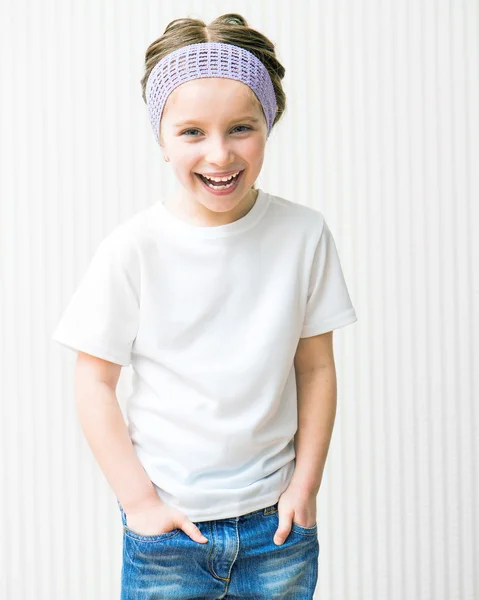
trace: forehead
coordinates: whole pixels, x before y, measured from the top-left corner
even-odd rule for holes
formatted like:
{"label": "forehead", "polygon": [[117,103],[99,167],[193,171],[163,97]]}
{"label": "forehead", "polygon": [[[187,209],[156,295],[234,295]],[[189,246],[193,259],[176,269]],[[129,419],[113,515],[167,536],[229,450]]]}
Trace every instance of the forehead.
{"label": "forehead", "polygon": [[257,117],[262,111],[259,101],[251,88],[240,81],[224,78],[213,77],[211,78],[199,78],[184,83],[174,89],[167,99],[163,113],[163,118],[170,120],[175,120],[179,118],[203,119],[223,117],[232,118],[239,114],[250,114]]}

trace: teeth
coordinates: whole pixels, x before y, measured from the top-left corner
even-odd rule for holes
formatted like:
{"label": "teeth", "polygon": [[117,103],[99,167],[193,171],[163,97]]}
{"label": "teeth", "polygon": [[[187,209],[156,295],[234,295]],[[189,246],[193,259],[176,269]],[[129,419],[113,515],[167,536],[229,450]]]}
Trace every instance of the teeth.
{"label": "teeth", "polygon": [[214,185],[214,186],[210,183],[206,183],[207,186],[213,189],[218,190],[225,189],[233,186],[235,182],[231,181],[230,183],[223,185]]}
{"label": "teeth", "polygon": [[219,178],[204,176],[206,178],[213,181],[217,182],[224,181],[226,182],[231,181],[232,178],[236,176],[239,172],[237,172],[231,175],[231,176]]}

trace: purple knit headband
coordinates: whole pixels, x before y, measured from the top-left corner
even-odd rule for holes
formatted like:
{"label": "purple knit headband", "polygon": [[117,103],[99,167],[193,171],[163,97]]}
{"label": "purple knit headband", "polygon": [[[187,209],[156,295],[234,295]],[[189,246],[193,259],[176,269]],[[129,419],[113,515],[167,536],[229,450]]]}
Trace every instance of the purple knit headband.
{"label": "purple knit headband", "polygon": [[159,144],[159,126],[164,106],[169,95],[174,89],[183,83],[194,79],[208,77],[220,77],[233,79],[243,82],[253,90],[261,103],[264,111],[268,127],[268,137],[271,131],[277,108],[276,97],[270,76],[265,66],[254,54],[238,46],[219,42],[203,42],[185,46],[168,54],[157,63],[150,73],[146,86],[146,96],[151,124],[157,141]]}

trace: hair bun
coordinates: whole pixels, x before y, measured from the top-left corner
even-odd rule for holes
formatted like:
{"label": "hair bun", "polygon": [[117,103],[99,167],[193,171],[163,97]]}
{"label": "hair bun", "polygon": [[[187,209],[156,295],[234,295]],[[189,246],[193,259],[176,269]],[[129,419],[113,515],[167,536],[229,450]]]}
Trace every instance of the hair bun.
{"label": "hair bun", "polygon": [[235,13],[229,13],[216,18],[213,22],[214,24],[221,23],[248,27],[248,24],[246,20],[242,15]]}

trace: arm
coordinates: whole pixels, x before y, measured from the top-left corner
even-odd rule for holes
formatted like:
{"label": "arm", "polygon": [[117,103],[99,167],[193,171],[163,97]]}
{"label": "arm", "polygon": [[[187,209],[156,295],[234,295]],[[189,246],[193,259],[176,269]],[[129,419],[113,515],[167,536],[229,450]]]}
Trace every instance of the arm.
{"label": "arm", "polygon": [[337,384],[333,350],[333,331],[318,335],[300,339],[294,361],[296,377],[298,401],[298,429],[295,436],[296,465],[290,485],[294,486],[308,494],[316,496],[319,490],[332,434],[336,413],[337,391]]}
{"label": "arm", "polygon": [[135,453],[116,395],[116,389],[122,366],[82,352],[78,352],[75,377],[75,400],[81,427],[94,456],[125,512],[134,507],[135,509],[161,503],[152,483]]}
{"label": "arm", "polygon": [[288,536],[293,522],[306,527],[311,527],[316,521],[316,497],[319,490],[334,423],[336,410],[336,378],[332,342],[333,331],[300,339],[296,352],[294,361],[298,398],[298,427],[294,440],[296,459],[295,469],[288,487],[281,496],[278,504],[279,524],[273,540],[277,544],[281,545]]}

